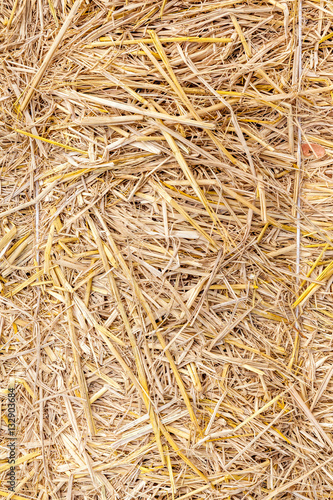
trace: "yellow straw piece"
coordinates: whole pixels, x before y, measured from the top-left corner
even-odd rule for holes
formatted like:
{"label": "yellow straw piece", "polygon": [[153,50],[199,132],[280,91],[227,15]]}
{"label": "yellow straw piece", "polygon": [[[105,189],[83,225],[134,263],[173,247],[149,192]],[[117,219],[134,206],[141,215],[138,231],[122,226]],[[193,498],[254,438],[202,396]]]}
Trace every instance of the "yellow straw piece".
{"label": "yellow straw piece", "polygon": [[[179,43],[183,42],[198,43],[229,43],[233,40],[230,38],[225,38],[203,37],[192,37],[161,37],[161,43]],[[84,48],[91,48],[103,46],[110,46],[133,45],[142,43],[149,44],[153,43],[153,39],[145,39],[123,40],[119,40],[113,41],[108,37],[101,37],[99,42],[94,42],[89,44]]]}
{"label": "yellow straw piece", "polygon": [[40,136],[35,135],[20,129],[14,129],[15,131],[16,132],[35,139],[43,141],[56,146],[61,147],[68,150],[78,152],[86,155],[88,154],[87,152],[80,149],[63,144]]}
{"label": "yellow straw piece", "polygon": [[[28,462],[41,455],[41,452],[39,451],[37,452],[33,452],[25,455],[15,460],[15,462],[13,465],[16,467],[21,464],[24,463]],[[2,472],[6,471],[10,469],[11,465],[11,464],[7,462],[8,463],[2,464],[0,464],[0,472]]]}
{"label": "yellow straw piece", "polygon": [[329,279],[333,274],[333,261],[331,261],[329,265],[321,272],[317,278],[317,283],[312,283],[298,298],[292,305],[293,308],[297,307],[297,306],[302,304],[312,296],[312,295],[324,284],[319,282]]}

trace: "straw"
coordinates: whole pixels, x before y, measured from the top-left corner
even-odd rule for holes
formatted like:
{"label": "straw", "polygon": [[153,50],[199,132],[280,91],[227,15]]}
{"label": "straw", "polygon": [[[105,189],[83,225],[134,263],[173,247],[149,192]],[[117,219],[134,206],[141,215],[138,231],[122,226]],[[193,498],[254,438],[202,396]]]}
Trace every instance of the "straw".
{"label": "straw", "polygon": [[[332,159],[332,9],[328,0],[288,2],[255,0],[128,2],[5,0],[0,6],[1,61],[0,70],[0,415],[1,422],[0,497],[11,499],[165,500],[230,499],[330,499],[333,491],[332,440],[332,288],[333,284]],[[11,411],[15,411],[15,491],[8,483]],[[15,407],[9,402],[15,390]]]}

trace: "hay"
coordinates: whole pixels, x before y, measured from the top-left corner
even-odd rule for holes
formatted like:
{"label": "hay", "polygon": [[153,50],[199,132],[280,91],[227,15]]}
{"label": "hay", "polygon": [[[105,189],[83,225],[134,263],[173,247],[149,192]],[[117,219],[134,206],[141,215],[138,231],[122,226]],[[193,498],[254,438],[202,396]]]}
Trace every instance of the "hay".
{"label": "hay", "polygon": [[[331,308],[333,275],[332,174],[332,4],[327,0],[298,2],[242,0],[207,1],[113,2],[54,0],[4,0],[0,6],[1,59],[0,134],[1,157],[0,298],[0,399],[1,403],[0,496],[15,499],[201,499],[327,499],[333,495]],[[8,490],[8,423],[7,396],[14,385],[16,398],[16,492]]]}

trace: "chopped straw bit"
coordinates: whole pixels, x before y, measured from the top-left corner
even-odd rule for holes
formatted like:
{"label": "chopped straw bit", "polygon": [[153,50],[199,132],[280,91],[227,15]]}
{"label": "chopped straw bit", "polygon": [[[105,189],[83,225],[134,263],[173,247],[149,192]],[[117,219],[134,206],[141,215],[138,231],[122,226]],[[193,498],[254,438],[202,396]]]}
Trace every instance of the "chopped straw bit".
{"label": "chopped straw bit", "polygon": [[333,498],[333,364],[332,360],[333,224],[333,58],[333,12],[330,0],[224,0],[139,2],[83,0],[3,0],[0,4],[1,63],[0,68],[0,368],[0,497],[11,499],[157,500],[214,499],[246,500],[295,499],[322,500]]}

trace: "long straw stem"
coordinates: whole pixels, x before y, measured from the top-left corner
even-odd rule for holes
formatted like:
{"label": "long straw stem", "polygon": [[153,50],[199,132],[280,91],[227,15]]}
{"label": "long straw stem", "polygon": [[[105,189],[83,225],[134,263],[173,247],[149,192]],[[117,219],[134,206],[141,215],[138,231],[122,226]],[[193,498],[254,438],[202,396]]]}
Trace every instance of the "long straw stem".
{"label": "long straw stem", "polygon": [[[296,101],[296,105],[297,135],[297,156],[298,178],[297,203],[297,213],[296,252],[296,263],[297,285],[298,288],[299,286],[300,260],[301,238],[300,214],[301,202],[300,196],[301,186],[301,170],[302,166],[301,149],[301,120],[299,116],[298,106]],[[302,0],[299,0],[298,5],[298,54],[297,67],[298,65],[297,77],[298,85],[300,84],[302,71]],[[296,326],[298,329],[299,307],[297,305],[295,312],[297,321],[296,322]]]}

